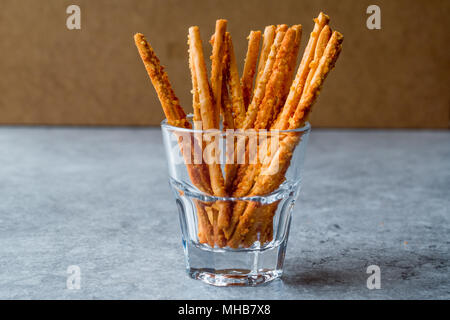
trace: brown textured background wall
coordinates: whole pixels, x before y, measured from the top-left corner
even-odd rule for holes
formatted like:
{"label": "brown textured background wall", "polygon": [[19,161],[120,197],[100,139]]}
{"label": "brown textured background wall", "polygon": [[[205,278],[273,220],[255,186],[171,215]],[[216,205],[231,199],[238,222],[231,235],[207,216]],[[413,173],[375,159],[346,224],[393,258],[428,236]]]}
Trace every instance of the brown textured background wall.
{"label": "brown textured background wall", "polygon": [[[137,31],[146,35],[165,66],[184,108],[191,111],[190,82],[187,60],[187,28],[192,25],[199,25],[204,41],[211,35],[216,18],[227,18],[235,45],[237,58],[242,68],[246,47],[246,37],[251,29],[263,29],[266,24],[303,24],[304,29],[302,43],[304,47],[313,24],[312,20],[321,10],[331,16],[331,26],[345,34],[344,48],[336,67],[328,79],[313,113],[312,125],[326,127],[404,127],[449,128],[450,95],[448,87],[450,82],[450,38],[448,30],[450,11],[450,1],[399,0],[395,1],[333,0],[310,1],[288,0],[230,0],[224,1],[204,0],[178,1],[148,0],[69,0],[2,0],[0,14],[0,123],[8,124],[107,125],[137,125],[158,124],[163,117],[159,104],[134,46],[132,36]],[[382,30],[368,30],[366,26],[366,7],[374,3],[381,7]],[[81,30],[67,30],[66,25],[66,9],[71,3],[81,6]],[[209,56],[209,46],[204,42],[206,56]]]}

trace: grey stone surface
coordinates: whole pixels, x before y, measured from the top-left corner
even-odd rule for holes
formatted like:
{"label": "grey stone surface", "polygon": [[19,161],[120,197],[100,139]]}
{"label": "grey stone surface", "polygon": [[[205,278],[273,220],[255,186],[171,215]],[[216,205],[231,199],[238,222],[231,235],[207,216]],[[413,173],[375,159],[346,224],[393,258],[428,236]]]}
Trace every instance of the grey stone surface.
{"label": "grey stone surface", "polygon": [[[449,263],[450,227],[450,131],[313,130],[308,148],[303,189],[295,210],[283,278],[260,287],[244,288],[216,288],[188,278],[184,271],[184,263],[176,207],[169,190],[166,167],[159,129],[63,128],[1,127],[0,132],[0,299],[42,298],[87,299],[109,298],[116,299],[140,298],[149,299],[226,299],[231,298],[274,299],[433,298],[450,299]],[[381,290],[368,290],[366,286],[366,267],[373,264],[381,267]],[[66,290],[66,270],[69,265],[78,265],[81,269],[81,290]]]}

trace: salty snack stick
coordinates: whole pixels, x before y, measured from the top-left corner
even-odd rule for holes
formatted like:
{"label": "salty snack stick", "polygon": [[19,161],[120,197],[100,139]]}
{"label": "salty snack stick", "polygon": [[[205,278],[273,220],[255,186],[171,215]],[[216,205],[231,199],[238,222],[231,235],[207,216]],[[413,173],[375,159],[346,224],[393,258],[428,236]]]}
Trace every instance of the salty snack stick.
{"label": "salty snack stick", "polygon": [[[214,110],[207,76],[205,63],[203,55],[203,50],[200,36],[199,27],[189,27],[189,48],[197,78],[203,126],[205,130],[216,129],[214,119]],[[220,165],[215,159],[207,159],[209,170],[211,185],[211,187],[215,196],[226,197],[227,195],[224,184],[224,181]],[[228,225],[231,213],[229,205],[225,202],[217,201],[218,215],[217,221],[218,225],[218,229],[222,229]],[[221,234],[216,234],[216,242],[218,239]],[[211,139],[215,139],[214,135]],[[215,156],[218,157],[217,153]]]}
{"label": "salty snack stick", "polygon": [[[253,96],[252,101],[247,111],[243,129],[246,130],[253,128],[255,122],[259,107],[264,97],[266,85],[272,72],[277,53],[280,47],[285,34],[285,30],[287,29],[287,25],[282,25],[277,28],[278,30],[274,41],[270,49],[270,53],[266,61],[264,69],[259,79],[256,83]],[[234,196],[238,197],[245,196],[249,190],[248,185],[248,181],[240,189],[239,186],[245,175],[247,170],[248,163],[239,165],[237,172],[237,175],[233,182],[233,189],[235,189]],[[248,147],[246,144],[245,159],[248,159]],[[245,151],[242,149],[238,149],[236,153],[241,153]]]}
{"label": "salty snack stick", "polygon": [[[212,246],[214,246],[214,237],[212,224],[214,223],[213,217],[209,217],[205,209],[205,205],[200,203],[200,201],[194,200],[197,209],[198,223],[198,231],[199,241],[202,243],[207,243]],[[189,58],[189,66],[191,71],[192,87],[193,102],[194,118],[193,116],[194,124],[194,128],[198,130],[202,130],[201,119],[201,113],[199,100],[197,79],[192,60],[192,56],[190,53]],[[203,144],[201,134],[194,133],[194,136],[196,140],[197,146],[199,146],[200,158],[202,161],[204,145]],[[208,175],[208,181],[209,179],[209,171],[207,171]],[[205,164],[202,165],[206,168]],[[209,180],[207,184],[210,184]],[[208,170],[207,168],[204,169]]]}
{"label": "salty snack stick", "polygon": [[[232,111],[232,104],[230,100],[228,89],[226,83],[226,81],[223,81],[222,86],[222,106],[223,112],[222,110],[223,124],[223,130],[232,129],[234,129],[234,119]],[[225,76],[224,74],[224,79],[226,79]]]}
{"label": "salty snack stick", "polygon": [[[244,129],[249,129],[253,127],[260,129],[254,121],[256,116],[256,112],[261,112],[261,107],[258,111],[258,107],[261,103],[262,97],[266,91],[266,84],[269,80],[267,86],[274,85],[271,75],[276,68],[277,60],[279,64],[281,59],[284,59],[287,53],[280,54],[283,44],[284,43],[285,47],[290,45],[284,42],[286,37],[287,33],[283,31],[287,29],[287,25],[280,25],[277,29],[277,33],[275,41],[271,49],[271,52],[267,60],[264,72],[259,82],[251,104],[247,112],[246,121],[244,125]],[[254,180],[259,171],[259,165],[246,163],[239,166],[237,177],[234,182],[235,189],[233,193],[233,197],[242,197],[246,196],[253,186]],[[230,224],[228,228],[224,230],[227,237],[233,232],[236,225],[247,204],[243,201],[237,201],[232,212]],[[291,46],[295,37],[295,32],[293,29],[290,34],[290,44]],[[249,148],[246,144],[245,158],[249,159]],[[268,108],[267,112],[273,111]],[[238,150],[238,152],[243,152],[243,150]],[[271,118],[270,114],[267,119]]]}
{"label": "salty snack stick", "polygon": [[192,59],[192,55],[190,53],[189,58],[189,65],[191,73],[192,86],[192,90],[191,92],[193,97],[192,104],[193,102],[193,107],[194,117],[193,115],[194,127],[196,129],[200,129],[201,120],[201,111],[199,97],[198,90],[198,86],[196,74],[193,63]]}
{"label": "salty snack stick", "polygon": [[[317,98],[324,81],[328,74],[333,68],[342,48],[343,37],[341,33],[334,31],[321,58],[307,91],[303,93],[298,106],[290,122],[289,129],[296,129],[301,127],[307,119],[312,106]],[[277,183],[284,181],[284,175],[289,165],[290,158],[295,147],[301,135],[296,133],[289,133],[282,141],[277,152],[273,157],[271,162],[264,165],[261,170],[261,174],[256,181],[251,193],[255,195],[260,194],[270,193],[278,187]],[[278,172],[275,174],[270,174],[274,169],[275,164],[278,166]]]}
{"label": "salty snack stick", "polygon": [[242,244],[244,247],[248,247],[252,245],[255,241],[259,241],[262,244],[269,241],[270,235],[268,231],[269,228],[273,228],[272,221],[273,223],[273,217],[276,210],[280,201],[279,199],[278,201],[265,205],[258,207],[255,216],[255,223],[253,223]]}
{"label": "salty snack stick", "polygon": [[213,46],[211,59],[212,63],[211,68],[211,87],[215,104],[214,105],[215,109],[214,116],[215,128],[219,128],[220,120],[221,100],[222,80],[223,74],[222,70],[223,66],[223,60],[225,41],[225,34],[227,25],[227,21],[223,19],[218,19],[216,23]]}
{"label": "salty snack stick", "polygon": [[[135,43],[148,74],[156,91],[169,124],[174,126],[186,128],[191,128],[191,124],[187,121],[186,116],[179,103],[178,99],[175,95],[167,75],[150,45],[146,40],[143,34],[137,33],[134,37]],[[189,175],[193,184],[202,191],[208,193],[213,192],[210,186],[208,170],[204,164],[191,164],[191,160],[194,156],[195,148],[191,148],[191,154],[187,154],[183,152]],[[182,139],[180,136],[179,141],[181,150],[184,151]]]}
{"label": "salty snack stick", "polygon": [[[230,129],[234,129],[234,121],[232,105],[229,95],[228,86],[227,87],[229,72],[229,55],[226,38],[224,34],[222,61],[221,63],[222,65],[222,86],[220,110],[220,114],[222,115],[223,121],[223,130]],[[210,42],[213,47],[214,45],[215,34],[213,34],[209,42]],[[224,101],[225,98],[226,104]]]}
{"label": "salty snack stick", "polygon": [[288,72],[286,73],[282,82],[281,92],[282,92],[281,98],[277,100],[272,117],[270,124],[271,126],[275,121],[283,105],[290,90],[290,87],[292,83],[293,77],[295,70],[302,34],[302,25],[294,25],[292,28],[296,31],[296,35],[295,40],[294,47],[288,59]]}
{"label": "salty snack stick", "polygon": [[242,128],[243,123],[245,118],[245,108],[242,89],[240,82],[233,45],[230,33],[227,31],[225,37],[226,39],[229,62],[229,66],[228,83],[230,90],[233,109],[235,128]]}
{"label": "salty snack stick", "polygon": [[179,103],[178,99],[175,95],[166,72],[165,72],[153,50],[149,43],[145,39],[144,34],[137,33],[134,37],[135,43],[145,67],[155,89],[169,124],[178,127],[190,128],[190,124],[187,120],[184,112]]}
{"label": "salty snack stick", "polygon": [[[275,181],[268,183],[264,180],[263,182],[261,178],[264,173],[265,166],[258,177],[251,191],[250,195],[253,196],[265,195],[274,191],[284,179],[285,170],[284,172],[279,171],[286,169],[290,165],[285,166],[285,162],[290,162],[290,155],[292,155],[292,150],[296,147],[295,141],[291,140],[288,136],[281,141],[277,154],[282,149],[286,151],[285,158],[279,158],[279,169],[277,174],[264,177],[269,177],[275,180]],[[248,203],[243,213],[239,218],[239,221],[233,234],[229,240],[228,245],[233,248],[237,248],[247,236],[251,237],[253,235],[248,235],[251,229],[252,224],[255,222],[255,215],[261,206],[259,203],[253,201]],[[298,134],[294,134],[292,137],[298,139]],[[284,148],[281,146],[284,144],[288,145]]]}
{"label": "salty snack stick", "polygon": [[204,60],[202,43],[201,42],[199,28],[196,26],[189,28],[189,53],[192,58],[193,70],[195,71],[198,87],[199,100],[203,125],[203,130],[218,129],[215,120],[215,109],[213,105],[213,100],[210,93],[210,86],[208,80],[205,62]]}
{"label": "salty snack stick", "polygon": [[258,64],[257,72],[255,82],[255,89],[257,85],[260,77],[263,73],[267,59],[270,53],[272,45],[275,39],[276,27],[273,25],[269,25],[271,26],[266,26],[264,31],[263,38],[263,42],[260,56]]}
{"label": "salty snack stick", "polygon": [[242,89],[245,108],[247,108],[251,100],[253,83],[258,57],[261,35],[261,31],[251,31],[248,40],[248,46],[241,82]]}
{"label": "salty snack stick", "polygon": [[[243,92],[240,81],[234,51],[231,35],[227,32],[225,36],[226,40],[226,44],[228,63],[228,73],[226,77],[228,85],[230,89],[231,97],[231,103],[233,111],[234,123],[234,129],[238,129],[242,128],[245,118],[246,111],[246,107],[244,101]],[[226,188],[228,192],[231,188],[236,175],[237,169],[237,163],[230,164],[226,168],[226,180],[225,184]],[[235,149],[234,155],[236,157],[238,153],[237,153]]]}
{"label": "salty snack stick", "polygon": [[[304,93],[301,99],[304,102],[298,106],[296,113],[298,117],[302,117],[303,120],[295,122],[290,126],[290,130],[300,127],[305,122],[315,98],[316,99],[323,81],[333,67],[339,55],[341,49],[343,38],[339,32],[334,33],[333,41],[329,41],[331,30],[327,24],[322,30],[319,36],[314,56],[314,60],[311,64],[311,68],[305,86]],[[285,142],[281,144],[282,148],[279,151],[277,156],[282,158],[277,162],[281,169],[278,174],[269,178],[263,171],[258,179],[266,179],[259,184],[264,186],[267,190],[251,190],[256,193],[263,192],[271,192],[277,188],[284,180],[284,176],[290,164],[290,159],[295,146],[299,143],[300,136],[291,135],[287,137]],[[265,231],[266,236],[270,237],[270,230]],[[272,182],[272,187],[269,186]]]}
{"label": "salty snack stick", "polygon": [[[229,57],[228,48],[225,41],[223,60],[223,71],[222,92],[222,105],[221,112],[223,120],[223,131],[230,129],[235,129],[234,119],[233,114],[233,107],[230,98],[227,83],[228,85],[229,65]],[[231,188],[233,181],[237,171],[236,156],[233,152],[234,158],[232,163],[226,163],[224,173],[225,171],[225,189],[228,194]],[[231,153],[235,150],[227,148],[227,159],[231,157]],[[211,42],[214,41],[212,37]]]}
{"label": "salty snack stick", "polygon": [[[223,130],[225,131],[229,129],[234,130],[234,121],[232,109],[232,103],[231,103],[228,91],[226,77],[226,72],[224,69],[224,80],[222,86],[222,105],[224,109],[222,113],[223,121]],[[235,147],[233,148],[228,148],[228,146],[226,150],[227,154],[227,159],[233,158],[231,163],[226,162],[224,170],[225,174],[225,190],[229,195],[233,184],[233,181],[236,175],[238,166],[237,165],[237,156],[234,151]],[[233,139],[234,137],[232,133]]]}
{"label": "salty snack stick", "polygon": [[307,91],[302,96],[293,117],[289,121],[289,128],[293,129],[301,127],[308,117],[312,106],[317,98],[324,81],[329,73],[334,67],[338,57],[342,48],[343,35],[335,30],[332,34],[330,39],[315,71]]}
{"label": "salty snack stick", "polygon": [[196,199],[195,198],[194,202],[197,209],[198,225],[199,229],[198,233],[199,241],[202,243],[207,243],[211,246],[214,247],[214,233],[212,225],[209,220],[207,213],[205,209],[205,204]]}
{"label": "salty snack stick", "polygon": [[264,97],[267,83],[268,83],[273,70],[274,65],[276,58],[278,52],[282,42],[285,35],[285,29],[287,29],[287,25],[283,25],[277,28],[276,36],[274,42],[272,46],[263,71],[260,78],[256,84],[253,97],[251,103],[248,108],[244,124],[242,128],[246,130],[254,127],[254,123],[256,119],[260,105]]}
{"label": "salty snack stick", "polygon": [[272,129],[284,130],[288,128],[289,124],[289,119],[295,111],[300,99],[310,68],[310,64],[313,59],[316,46],[319,35],[324,26],[329,23],[329,17],[321,12],[315,20],[315,25],[309,39],[308,43],[306,47],[299,67],[294,81],[291,87],[285,103],[276,121],[272,126]]}
{"label": "salty snack stick", "polygon": [[[317,97],[324,80],[330,71],[334,66],[342,47],[343,35],[336,31],[332,35],[329,41],[309,86],[308,91],[303,93],[298,106],[293,117],[290,122],[289,129],[295,129],[300,127],[306,120],[313,104]],[[301,133],[297,133],[291,132],[281,142],[278,149],[271,162],[263,166],[259,175],[249,195],[263,195],[273,192],[284,181],[286,172],[289,167],[293,152],[301,137]],[[251,201],[246,207],[233,234],[227,243],[231,247],[237,247],[246,237],[255,218],[255,213],[260,204]],[[279,169],[273,175],[275,165]]]}
{"label": "salty snack stick", "polygon": [[320,59],[321,58],[329,40],[331,36],[331,29],[327,24],[322,30],[320,33],[315,51],[313,60],[310,64],[310,71],[308,74],[307,80],[306,80],[304,88],[305,92],[307,92],[309,87],[311,83],[312,78],[318,66]]}
{"label": "salty snack stick", "polygon": [[223,120],[223,130],[234,129],[234,121],[232,105],[230,98],[227,84],[228,82],[227,78],[229,71],[229,55],[227,46],[225,40],[224,45],[224,53],[222,61],[223,67],[222,71],[223,75],[222,80],[222,95],[221,112]]}
{"label": "salty snack stick", "polygon": [[[289,67],[288,64],[290,56],[295,48],[296,35],[299,31],[299,27],[291,27],[286,33],[279,49],[277,55],[272,74],[267,85],[266,93],[260,107],[255,124],[254,125],[255,129],[265,129],[268,122],[273,116],[274,108],[276,104],[277,97],[277,93],[279,93],[286,76]],[[248,169],[237,187],[234,196],[242,196],[246,195],[252,186],[256,175],[258,174],[259,170],[258,171],[259,164],[247,165]],[[268,145],[267,139],[266,142],[261,143],[262,150],[266,149]],[[259,162],[264,161],[264,157],[262,157]],[[238,215],[237,211],[233,216]]]}
{"label": "salty snack stick", "polygon": [[288,61],[289,63],[289,56],[294,49],[296,33],[295,28],[290,28],[286,33],[277,54],[275,64],[265,91],[264,98],[260,105],[254,125],[254,129],[266,129],[273,114],[276,103],[281,98],[281,94],[283,79],[289,70]]}

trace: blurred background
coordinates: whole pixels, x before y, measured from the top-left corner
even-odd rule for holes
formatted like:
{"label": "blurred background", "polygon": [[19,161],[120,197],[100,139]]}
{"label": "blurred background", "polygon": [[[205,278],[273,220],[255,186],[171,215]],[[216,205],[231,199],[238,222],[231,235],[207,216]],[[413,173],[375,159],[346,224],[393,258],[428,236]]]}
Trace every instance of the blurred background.
{"label": "blurred background", "polygon": [[[352,0],[335,1],[265,0],[190,0],[127,0],[45,0],[2,0],[0,14],[0,124],[52,125],[129,126],[158,125],[164,116],[133,42],[133,33],[144,33],[164,65],[185,110],[191,111],[191,85],[187,57],[187,30],[190,25],[199,25],[204,42],[205,56],[209,56],[210,46],[206,41],[213,32],[216,18],[226,18],[234,41],[237,59],[242,70],[247,43],[246,38],[250,30],[263,30],[267,24],[303,24],[302,51],[312,29],[314,19],[321,10],[331,16],[331,27],[343,33],[345,38],[343,51],[335,69],[326,82],[311,119],[315,127],[382,128],[449,128],[450,96],[448,86],[450,82],[450,38],[448,30],[450,4],[448,0],[421,1],[417,0],[378,1]],[[69,30],[66,26],[67,16],[66,9],[71,3],[81,7],[81,30]],[[370,30],[366,27],[367,7],[376,3],[381,9],[381,30]]]}

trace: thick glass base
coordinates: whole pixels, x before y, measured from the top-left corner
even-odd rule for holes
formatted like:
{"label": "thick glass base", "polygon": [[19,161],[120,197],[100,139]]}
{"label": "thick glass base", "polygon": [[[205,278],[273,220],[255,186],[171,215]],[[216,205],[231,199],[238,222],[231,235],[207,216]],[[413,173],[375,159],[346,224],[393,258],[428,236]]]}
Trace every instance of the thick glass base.
{"label": "thick glass base", "polygon": [[271,243],[262,248],[258,248],[257,243],[252,247],[244,249],[216,248],[212,248],[206,245],[198,244],[189,241],[184,243],[187,272],[189,276],[193,278],[215,286],[256,286],[271,281],[280,277],[282,273],[287,241],[280,243]]}

